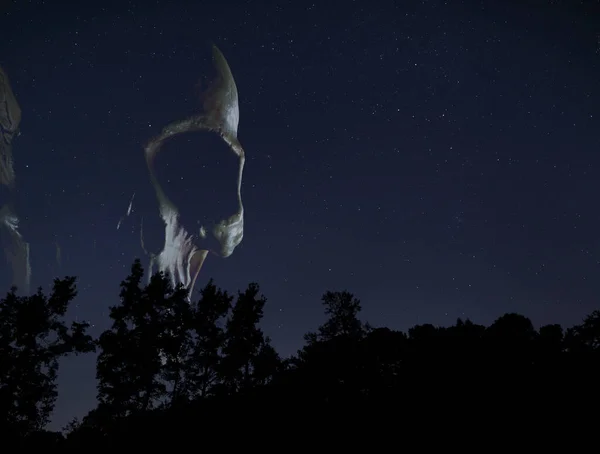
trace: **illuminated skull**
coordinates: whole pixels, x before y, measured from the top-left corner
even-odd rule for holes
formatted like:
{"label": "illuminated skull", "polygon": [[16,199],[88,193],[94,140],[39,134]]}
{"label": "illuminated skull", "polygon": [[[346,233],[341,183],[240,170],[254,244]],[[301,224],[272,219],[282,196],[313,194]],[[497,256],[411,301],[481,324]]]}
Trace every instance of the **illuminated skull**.
{"label": "illuminated skull", "polygon": [[31,273],[29,259],[29,244],[24,241],[19,231],[19,220],[12,206],[12,194],[15,184],[15,176],[12,151],[12,141],[19,133],[19,126],[21,119],[21,110],[12,90],[7,75],[0,66],[0,235],[6,258],[12,269],[13,279],[13,284],[25,293],[29,293],[30,277]]}
{"label": "illuminated skull", "polygon": [[[221,257],[229,257],[243,239],[244,213],[241,195],[241,187],[245,153],[237,137],[239,118],[238,94],[236,85],[227,62],[219,49],[212,45],[212,62],[213,74],[208,79],[206,89],[200,92],[201,112],[186,119],[173,122],[165,127],[161,134],[151,139],[145,146],[145,157],[151,180],[158,202],[160,216],[165,227],[164,244],[160,253],[151,254],[150,276],[157,269],[169,274],[174,284],[181,283],[191,292],[202,264],[210,252]],[[167,195],[166,182],[160,178],[161,163],[157,164],[157,155],[163,151],[165,166],[177,161],[170,156],[178,150],[163,150],[166,142],[178,142],[172,138],[189,133],[202,133],[218,139],[218,144],[213,144],[212,148],[224,147],[220,156],[233,160],[231,170],[223,180],[226,186],[214,194],[200,194],[198,209],[192,214],[186,213],[185,221],[179,205],[173,202],[175,193]],[[229,198],[229,205],[223,204],[218,215],[206,216],[209,198]],[[200,156],[209,152],[199,147],[193,152]],[[189,197],[197,198],[197,193]],[[195,164],[185,163],[188,167]]]}

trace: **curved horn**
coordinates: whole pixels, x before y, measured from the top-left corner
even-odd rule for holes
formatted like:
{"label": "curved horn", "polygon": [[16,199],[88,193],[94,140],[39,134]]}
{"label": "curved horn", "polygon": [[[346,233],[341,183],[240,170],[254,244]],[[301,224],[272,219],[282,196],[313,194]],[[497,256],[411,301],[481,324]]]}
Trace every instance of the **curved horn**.
{"label": "curved horn", "polygon": [[237,138],[239,119],[239,108],[237,87],[229,66],[225,58],[219,49],[213,43],[212,48],[212,56],[213,72],[212,77],[208,82],[207,89],[200,93],[200,99],[202,103],[205,115],[207,116],[211,125],[225,134]]}

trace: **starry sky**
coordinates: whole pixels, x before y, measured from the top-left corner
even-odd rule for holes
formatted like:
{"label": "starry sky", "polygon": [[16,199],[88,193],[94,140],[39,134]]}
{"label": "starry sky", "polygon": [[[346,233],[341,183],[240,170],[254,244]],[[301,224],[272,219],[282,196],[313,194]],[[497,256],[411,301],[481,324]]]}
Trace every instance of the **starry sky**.
{"label": "starry sky", "polygon": [[[247,154],[242,193],[245,209],[245,235],[242,243],[229,258],[208,257],[195,288],[214,278],[218,286],[234,292],[256,281],[268,299],[263,326],[281,355],[293,354],[302,344],[302,335],[324,321],[320,297],[326,290],[349,290],[362,300],[364,320],[402,330],[419,323],[452,324],[461,316],[486,325],[510,310],[529,316],[536,326],[548,323],[574,324],[600,305],[600,219],[597,202],[600,180],[600,9],[598,1],[350,1],[342,3],[294,1],[123,2],[0,2],[0,59],[22,109],[21,135],[13,142],[22,233],[31,245],[32,284],[47,289],[54,275],[78,275],[80,293],[70,315],[91,321],[94,335],[109,327],[108,306],[118,301],[119,284],[136,256],[144,259],[139,240],[139,219],[132,215],[120,230],[115,228],[135,192],[137,215],[154,213],[145,200],[154,200],[141,146],[168,123],[195,111],[194,85],[203,69],[205,43],[213,41],[227,58],[239,90],[240,117],[239,136]],[[205,210],[227,171],[219,158],[184,144],[173,155],[170,171],[187,175],[174,192],[184,213]],[[94,356],[62,363],[59,399],[53,424],[56,429],[90,409],[95,403]],[[0,283],[7,289],[10,284],[7,264],[1,263]],[[61,262],[57,272],[56,243],[60,244]],[[159,232],[157,226],[145,228],[150,236]]]}

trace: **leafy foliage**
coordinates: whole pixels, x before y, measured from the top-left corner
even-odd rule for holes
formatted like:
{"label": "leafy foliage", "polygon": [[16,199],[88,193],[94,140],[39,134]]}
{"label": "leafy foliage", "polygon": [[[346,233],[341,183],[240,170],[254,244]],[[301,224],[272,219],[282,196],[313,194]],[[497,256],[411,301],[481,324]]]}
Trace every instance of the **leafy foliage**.
{"label": "leafy foliage", "polygon": [[9,427],[12,434],[27,435],[44,428],[48,421],[57,397],[57,386],[56,382],[60,358],[72,353],[84,353],[94,351],[93,339],[86,333],[87,323],[72,322],[68,327],[64,319],[69,306],[77,295],[74,276],[55,280],[50,295],[45,295],[41,289],[31,296],[18,296],[14,287],[0,302],[0,424],[4,427]]}
{"label": "leafy foliage", "polygon": [[258,296],[259,286],[251,283],[247,290],[239,293],[236,303],[232,305],[233,298],[210,282],[201,290],[199,301],[189,304],[187,291],[180,286],[173,288],[169,276],[159,272],[152,276],[148,285],[141,286],[144,274],[140,261],[135,261],[130,274],[121,284],[120,304],[111,308],[110,315],[114,326],[100,335],[98,344],[100,349],[97,365],[98,399],[111,416],[124,417],[135,413],[172,406],[217,393],[229,394],[257,383],[266,383],[279,366],[279,358],[258,325],[263,315],[263,309],[266,299]]}
{"label": "leafy foliage", "polygon": [[[377,408],[399,409],[408,414],[435,406],[442,408],[479,408],[482,393],[504,407],[547,397],[547,389],[569,389],[569,403],[584,385],[595,386],[600,375],[600,311],[593,312],[580,324],[565,331],[558,325],[547,325],[536,330],[531,321],[520,314],[504,314],[488,327],[459,318],[453,326],[416,325],[406,333],[383,327],[373,327],[360,320],[361,303],[350,291],[327,292],[321,297],[327,321],[305,336],[305,344],[296,355],[282,361],[260,326],[267,301],[254,282],[234,296],[218,288],[211,279],[199,293],[199,299],[190,303],[185,289],[172,286],[169,276],[158,272],[145,284],[143,267],[136,261],[120,287],[120,302],[109,309],[112,326],[100,335],[97,345],[98,406],[80,421],[74,419],[65,429],[66,437],[42,431],[55,402],[58,358],[69,353],[92,351],[94,346],[81,323],[66,327],[63,318],[75,294],[74,278],[55,281],[54,290],[48,298],[40,292],[30,297],[18,297],[13,290],[0,303],[0,402],[4,424],[39,444],[83,449],[93,443],[95,447],[139,447],[140,440],[194,442],[198,429],[211,433],[231,427],[242,427],[246,430],[264,430],[265,424],[280,424],[298,415],[310,414],[312,428],[329,427],[332,421],[343,425],[348,433],[361,430],[358,415],[374,415]],[[565,386],[564,371],[568,371],[577,386]]]}
{"label": "leafy foliage", "polygon": [[186,324],[189,318],[190,310],[187,300],[187,291],[181,287],[173,288],[170,279],[161,272],[152,276],[148,285],[142,289],[143,269],[138,259],[132,266],[131,273],[121,284],[120,304],[110,308],[110,317],[113,321],[112,328],[101,334],[98,344],[101,351],[97,361],[98,395],[99,402],[112,410],[115,415],[124,416],[140,411],[145,411],[153,408],[167,396],[169,387],[171,387],[170,397],[178,396],[181,390],[182,376],[187,352],[190,342]]}

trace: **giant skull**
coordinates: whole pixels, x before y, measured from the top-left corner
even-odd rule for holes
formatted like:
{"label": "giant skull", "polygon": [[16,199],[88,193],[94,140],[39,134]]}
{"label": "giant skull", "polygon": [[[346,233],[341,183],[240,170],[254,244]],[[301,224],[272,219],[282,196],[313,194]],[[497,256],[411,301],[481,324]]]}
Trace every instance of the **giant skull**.
{"label": "giant skull", "polygon": [[[149,140],[144,148],[146,162],[150,178],[158,203],[159,214],[165,227],[164,244],[158,253],[149,253],[151,259],[149,275],[158,270],[169,274],[174,284],[183,284],[191,293],[199,271],[209,253],[222,257],[229,257],[242,240],[244,223],[244,213],[241,195],[241,187],[245,156],[244,151],[237,137],[239,118],[238,91],[227,61],[217,47],[213,45],[211,62],[212,74],[206,80],[206,87],[199,94],[202,108],[200,112],[185,119],[172,122],[165,127],[159,135]],[[202,212],[208,194],[197,194],[199,202],[196,212],[191,216],[185,213],[190,222],[182,221],[182,211],[164,188],[164,183],[158,176],[157,157],[161,151],[166,155],[170,150],[163,150],[163,146],[177,136],[200,132],[219,138],[218,145],[223,147],[223,154],[233,160],[233,166],[227,177],[225,192],[232,196],[230,205],[217,216],[207,218]],[[198,149],[193,153],[204,154],[208,150]]]}
{"label": "giant skull", "polygon": [[12,269],[13,279],[13,285],[17,286],[21,291],[28,293],[30,282],[29,244],[24,241],[19,231],[19,220],[12,206],[12,195],[15,185],[15,176],[12,153],[12,141],[19,133],[19,126],[21,118],[21,110],[12,90],[8,77],[4,70],[0,66],[0,234],[6,258]]}

